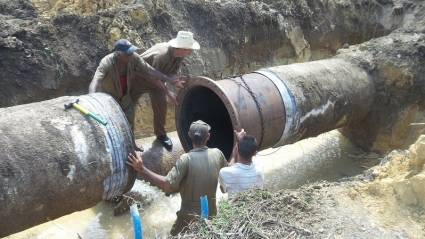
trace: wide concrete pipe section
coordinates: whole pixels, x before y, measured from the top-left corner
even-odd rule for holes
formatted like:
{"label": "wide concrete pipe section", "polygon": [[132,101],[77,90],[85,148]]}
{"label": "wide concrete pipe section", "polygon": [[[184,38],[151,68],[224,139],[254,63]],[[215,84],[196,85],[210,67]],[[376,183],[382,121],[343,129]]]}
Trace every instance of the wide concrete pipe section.
{"label": "wide concrete pipe section", "polygon": [[[133,185],[135,178],[135,172],[129,171],[125,163],[128,153],[133,151],[134,142],[131,129],[120,107],[111,96],[100,93],[75,97],[68,96],[41,102],[0,109],[0,237],[5,236],[73,212],[89,208],[93,206],[103,199],[108,199],[128,191]],[[78,98],[82,106],[99,115],[108,122],[106,127],[91,119],[85,117],[75,109],[64,110],[64,105],[73,101]]]}
{"label": "wide concrete pipe section", "polygon": [[267,68],[243,75],[217,81],[204,77],[195,77],[187,81],[186,86],[178,95],[179,104],[176,109],[176,118],[177,130],[183,146],[186,151],[192,147],[187,134],[191,122],[200,119],[210,124],[212,128],[209,146],[220,148],[228,158],[234,145],[233,130],[243,128],[250,134],[254,135],[258,140],[260,149],[287,144],[344,126],[365,117],[374,96],[374,86],[370,77],[364,70],[350,62],[342,59],[329,59],[317,61]]}

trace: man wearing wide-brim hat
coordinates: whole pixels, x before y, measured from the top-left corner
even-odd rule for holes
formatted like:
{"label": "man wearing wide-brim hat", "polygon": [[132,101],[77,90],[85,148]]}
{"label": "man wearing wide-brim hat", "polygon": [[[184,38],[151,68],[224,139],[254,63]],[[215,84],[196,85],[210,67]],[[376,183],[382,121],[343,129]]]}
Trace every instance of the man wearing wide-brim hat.
{"label": "man wearing wide-brim hat", "polygon": [[[176,76],[182,64],[183,58],[192,54],[193,50],[201,49],[199,44],[193,37],[193,33],[186,31],[179,31],[176,37],[170,41],[156,44],[152,47],[141,54],[141,57],[154,68],[164,74],[172,78],[177,78]],[[149,93],[151,101],[154,117],[154,132],[158,139],[166,149],[171,150],[172,146],[172,141],[167,135],[165,129],[167,107],[166,98],[167,94],[173,99],[169,91],[160,90],[147,81],[139,81],[132,92],[132,98],[135,103],[143,93]],[[183,88],[183,80],[174,85],[178,88]],[[165,82],[162,81],[163,86],[165,89]],[[174,98],[173,103],[176,103]]]}

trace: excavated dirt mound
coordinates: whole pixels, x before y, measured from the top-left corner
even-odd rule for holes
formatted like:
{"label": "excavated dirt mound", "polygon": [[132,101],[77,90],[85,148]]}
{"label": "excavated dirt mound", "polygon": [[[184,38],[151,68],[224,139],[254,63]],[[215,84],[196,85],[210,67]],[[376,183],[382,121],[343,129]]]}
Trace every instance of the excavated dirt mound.
{"label": "excavated dirt mound", "polygon": [[383,161],[381,166],[370,169],[367,175],[372,181],[361,184],[353,189],[352,195],[353,199],[358,199],[362,201],[370,211],[374,212],[375,215],[380,218],[381,223],[388,226],[396,224],[404,223],[408,224],[410,220],[414,220],[422,222],[421,235],[425,234],[425,206],[425,135],[423,135],[407,150],[399,151],[395,151],[389,154]]}
{"label": "excavated dirt mound", "polygon": [[[202,48],[186,61],[182,70],[182,74],[202,75],[217,79],[227,75],[243,73],[263,67],[325,58],[333,55],[342,46],[360,43],[376,37],[388,34],[393,30],[410,24],[420,18],[420,1],[406,0],[342,1],[338,0],[322,1],[275,0],[267,1],[204,1],[194,0],[172,1],[139,1],[117,0],[109,1],[31,0],[0,0],[0,69],[0,107],[39,101],[65,95],[75,95],[87,93],[88,85],[101,58],[109,52],[114,41],[120,38],[128,38],[143,50],[157,42],[171,40],[179,30],[188,29],[194,32],[196,39],[200,41]],[[140,137],[152,134],[152,123],[149,100],[144,96],[138,109],[136,124],[136,136]],[[173,111],[169,109],[167,129],[174,129],[174,120]]]}
{"label": "excavated dirt mound", "polygon": [[364,43],[339,50],[337,57],[348,59],[363,67],[373,77],[376,91],[374,101],[369,113],[363,121],[352,123],[342,131],[355,143],[367,149],[382,152],[388,152],[394,149],[407,147],[414,142],[420,134],[424,132],[425,127],[414,126],[409,124],[416,122],[425,123],[424,111],[425,93],[425,68],[422,63],[425,59],[425,38],[424,29],[425,25],[418,24],[413,28],[400,29],[384,37],[377,38]]}
{"label": "excavated dirt mound", "polygon": [[[334,55],[339,48],[367,41],[373,38],[389,34],[393,30],[400,28],[411,37],[424,30],[424,2],[417,0],[389,0],[355,1],[341,0],[317,1],[295,0],[275,1],[200,1],[194,0],[172,1],[132,1],[124,0],[102,1],[38,0],[0,0],[0,74],[0,107],[33,102],[65,95],[87,94],[88,85],[101,58],[109,52],[114,41],[120,38],[128,38],[143,50],[157,42],[171,40],[180,29],[191,29],[203,47],[186,61],[182,70],[183,74],[202,75],[217,79],[227,75],[243,73],[263,67],[326,58]],[[371,74],[381,74],[389,79],[388,84],[379,85],[383,97],[377,97],[380,101],[377,108],[372,110],[369,120],[346,132],[351,139],[368,149],[372,143],[375,150],[384,151],[411,143],[402,141],[411,133],[402,122],[410,122],[418,113],[418,107],[405,100],[417,97],[416,93],[408,95],[404,93],[418,86],[410,84],[417,74],[397,63],[409,57],[418,62],[416,70],[423,69],[420,65],[423,49],[413,45],[413,41],[396,54],[390,54],[395,46],[390,44],[382,52],[376,51],[384,41],[376,41],[353,50],[370,51],[381,56],[376,63],[363,63],[371,70]],[[143,96],[137,109],[135,137],[144,137],[152,134],[152,114],[148,96]],[[174,130],[174,113],[171,105],[167,117],[167,130]],[[389,117],[381,117],[389,112]]]}

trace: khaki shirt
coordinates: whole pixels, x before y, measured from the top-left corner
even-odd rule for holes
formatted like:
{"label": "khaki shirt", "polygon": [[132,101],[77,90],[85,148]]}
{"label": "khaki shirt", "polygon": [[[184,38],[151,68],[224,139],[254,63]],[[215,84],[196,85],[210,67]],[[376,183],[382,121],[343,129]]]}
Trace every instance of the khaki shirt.
{"label": "khaki shirt", "polygon": [[216,206],[216,192],[218,181],[218,177],[220,169],[228,165],[223,153],[219,149],[213,148],[209,148],[205,147],[194,149],[187,153],[182,155],[170,172],[167,174],[166,179],[171,185],[172,189],[176,192],[180,192],[182,200],[180,212],[187,214],[192,213],[200,214],[200,197],[204,195],[208,195],[209,213],[211,216],[215,215],[217,211]]}
{"label": "khaki shirt", "polygon": [[136,53],[132,54],[127,67],[127,91],[123,95],[121,88],[119,80],[120,75],[118,71],[117,64],[116,53],[111,53],[104,57],[101,61],[96,71],[91,83],[89,87],[89,93],[97,92],[101,92],[108,93],[118,101],[123,109],[125,109],[130,106],[132,102],[129,93],[133,84],[135,83],[136,79],[136,75],[149,75],[153,68],[148,64]]}
{"label": "khaki shirt", "polygon": [[178,70],[180,69],[183,58],[181,57],[176,57],[172,56],[171,46],[166,42],[156,44],[141,54],[142,58],[153,67],[164,74],[170,76],[177,74]]}

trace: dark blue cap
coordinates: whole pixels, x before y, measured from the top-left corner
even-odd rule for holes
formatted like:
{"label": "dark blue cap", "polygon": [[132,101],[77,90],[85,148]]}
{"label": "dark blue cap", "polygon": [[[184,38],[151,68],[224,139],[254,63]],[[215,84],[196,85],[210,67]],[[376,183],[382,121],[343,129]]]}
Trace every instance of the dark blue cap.
{"label": "dark blue cap", "polygon": [[127,54],[133,54],[138,48],[136,46],[132,45],[132,43],[126,39],[119,39],[119,40],[115,42],[114,49],[114,51],[119,51],[123,52]]}

